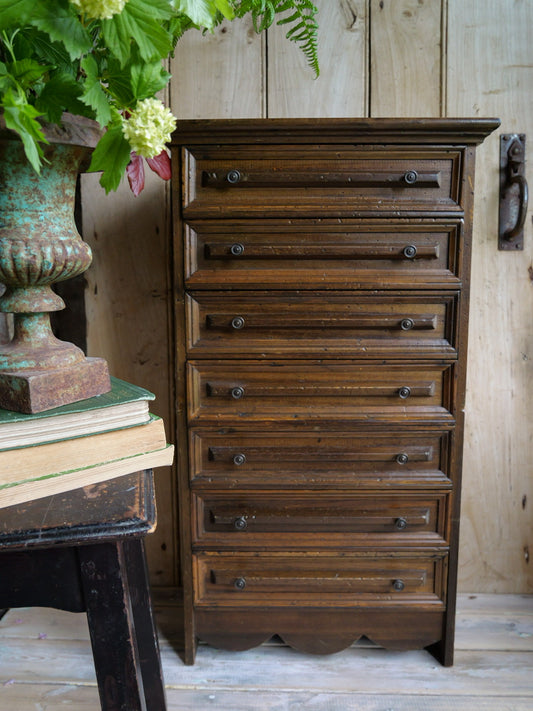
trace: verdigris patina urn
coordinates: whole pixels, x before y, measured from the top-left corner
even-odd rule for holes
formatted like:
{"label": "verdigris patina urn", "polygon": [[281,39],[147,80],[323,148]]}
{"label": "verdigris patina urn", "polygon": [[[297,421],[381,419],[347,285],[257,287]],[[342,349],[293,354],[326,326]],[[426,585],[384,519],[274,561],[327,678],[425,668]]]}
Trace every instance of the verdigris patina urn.
{"label": "verdigris patina urn", "polygon": [[65,303],[52,289],[52,284],[82,274],[91,264],[91,252],[78,233],[74,219],[76,181],[100,135],[97,123],[65,114],[60,126],[45,126],[45,135],[50,144],[44,146],[45,161],[41,173],[37,174],[25,156],[22,143],[14,133],[0,125],[0,280],[7,288],[0,300],[0,312],[14,314],[14,336],[11,341],[0,345],[0,407],[21,412],[36,413],[106,392],[111,388],[106,361],[100,358],[87,358],[79,348],[54,336],[50,323],[50,312],[64,309]]}

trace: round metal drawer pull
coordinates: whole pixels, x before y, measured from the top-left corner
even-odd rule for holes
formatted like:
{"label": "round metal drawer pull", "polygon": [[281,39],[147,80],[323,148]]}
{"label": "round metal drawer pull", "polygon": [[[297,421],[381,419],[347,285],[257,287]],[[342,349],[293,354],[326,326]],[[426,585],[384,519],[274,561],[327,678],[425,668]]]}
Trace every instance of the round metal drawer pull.
{"label": "round metal drawer pull", "polygon": [[234,455],[233,459],[233,463],[238,466],[242,465],[246,462],[246,458],[245,454],[241,453],[239,453]]}
{"label": "round metal drawer pull", "polygon": [[409,457],[407,453],[399,453],[396,457],[396,462],[401,465],[405,464],[409,461]]}
{"label": "round metal drawer pull", "polygon": [[230,249],[230,253],[234,256],[239,256],[243,254],[244,252],[244,247],[245,246],[240,243],[235,243],[231,245]]}
{"label": "round metal drawer pull", "polygon": [[418,173],[414,170],[408,170],[404,175],[404,180],[407,184],[412,185],[416,183],[418,179]]}
{"label": "round metal drawer pull", "polygon": [[237,518],[236,518],[233,524],[234,529],[238,531],[243,531],[247,529],[247,521],[245,517],[241,516]]}
{"label": "round metal drawer pull", "polygon": [[231,322],[232,329],[239,330],[243,328],[245,324],[245,320],[243,317],[237,316],[237,317],[233,318]]}
{"label": "round metal drawer pull", "polygon": [[398,394],[401,399],[407,399],[411,394],[411,389],[407,386],[403,386],[398,390]]}
{"label": "round metal drawer pull", "polygon": [[234,387],[231,391],[231,395],[233,399],[239,399],[243,397],[244,395],[244,390],[242,387],[238,386]]}
{"label": "round metal drawer pull", "polygon": [[244,590],[246,586],[246,581],[244,577],[239,577],[241,578],[237,578],[234,582],[234,588],[238,590]]}
{"label": "round metal drawer pull", "polygon": [[409,318],[405,318],[401,320],[400,325],[400,326],[403,331],[407,331],[412,329],[414,327],[414,323],[413,319]]}
{"label": "round metal drawer pull", "polygon": [[241,173],[237,170],[229,170],[226,176],[227,183],[228,182],[231,184],[237,184],[241,179]]}
{"label": "round metal drawer pull", "polygon": [[400,592],[404,590],[405,586],[405,585],[404,581],[400,579],[397,579],[393,581],[393,585],[392,585],[394,590]]}
{"label": "round metal drawer pull", "polygon": [[397,518],[394,525],[397,530],[401,530],[402,531],[406,529],[407,527],[407,521],[404,517],[401,517]]}
{"label": "round metal drawer pull", "polygon": [[411,259],[412,259],[416,256],[417,252],[417,247],[414,245],[407,245],[403,250],[403,254],[406,258]]}

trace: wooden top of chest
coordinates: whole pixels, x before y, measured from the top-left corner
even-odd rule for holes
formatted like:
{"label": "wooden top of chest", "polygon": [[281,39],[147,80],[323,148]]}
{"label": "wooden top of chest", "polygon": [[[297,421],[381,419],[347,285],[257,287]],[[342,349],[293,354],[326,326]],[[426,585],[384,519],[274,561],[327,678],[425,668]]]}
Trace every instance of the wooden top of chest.
{"label": "wooden top of chest", "polygon": [[436,144],[478,145],[500,125],[500,120],[495,118],[337,118],[273,119],[196,119],[179,121],[178,126],[172,137],[172,145],[194,144],[239,143],[255,144],[272,143],[298,143],[302,144],[329,143],[349,143]]}

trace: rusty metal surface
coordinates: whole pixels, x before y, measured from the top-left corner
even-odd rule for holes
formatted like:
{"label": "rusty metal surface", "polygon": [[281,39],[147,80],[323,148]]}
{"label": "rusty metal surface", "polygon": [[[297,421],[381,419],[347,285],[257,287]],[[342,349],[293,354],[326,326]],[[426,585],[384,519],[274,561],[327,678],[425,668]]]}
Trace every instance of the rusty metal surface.
{"label": "rusty metal surface", "polygon": [[84,353],[73,344],[57,339],[52,332],[49,313],[65,308],[63,300],[51,289],[52,284],[81,274],[89,267],[92,258],[89,246],[83,242],[77,230],[74,218],[75,195],[77,175],[89,159],[91,147],[97,140],[94,122],[69,121],[60,127],[47,127],[47,136],[52,142],[44,147],[45,162],[40,174],[36,173],[27,160],[21,143],[12,132],[0,129],[0,281],[8,288],[0,298],[0,312],[14,314],[14,336],[10,342],[0,344],[0,407],[27,413],[38,412],[106,392],[111,388],[107,366],[102,359],[86,359]]}
{"label": "rusty metal surface", "polygon": [[508,134],[500,136],[500,183],[499,216],[498,250],[509,251],[523,250],[524,226],[528,204],[528,186],[525,171],[525,161],[526,139],[525,134]]}
{"label": "rusty metal surface", "polygon": [[28,414],[33,414],[95,396],[109,391],[111,386],[107,364],[105,360],[100,358],[85,358],[80,362],[70,366],[45,370],[38,370],[16,373],[0,372],[0,407],[7,410],[12,410]]}

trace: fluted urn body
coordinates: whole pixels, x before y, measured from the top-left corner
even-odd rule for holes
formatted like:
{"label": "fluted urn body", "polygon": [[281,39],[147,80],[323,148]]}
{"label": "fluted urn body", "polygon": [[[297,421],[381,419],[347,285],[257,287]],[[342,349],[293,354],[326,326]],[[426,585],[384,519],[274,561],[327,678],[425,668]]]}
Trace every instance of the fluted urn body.
{"label": "fluted urn body", "polygon": [[103,359],[88,359],[82,351],[71,343],[58,340],[51,330],[49,313],[64,308],[64,302],[52,289],[52,284],[82,274],[92,262],[90,249],[77,232],[74,217],[75,192],[77,176],[87,159],[96,136],[83,130],[72,117],[72,128],[67,118],[63,129],[50,132],[51,143],[44,148],[45,161],[40,174],[36,173],[24,154],[22,143],[10,131],[0,130],[0,280],[7,288],[0,300],[0,311],[14,314],[14,337],[9,343],[0,345],[0,407],[25,412],[38,412],[99,394],[109,389],[109,376]]}

